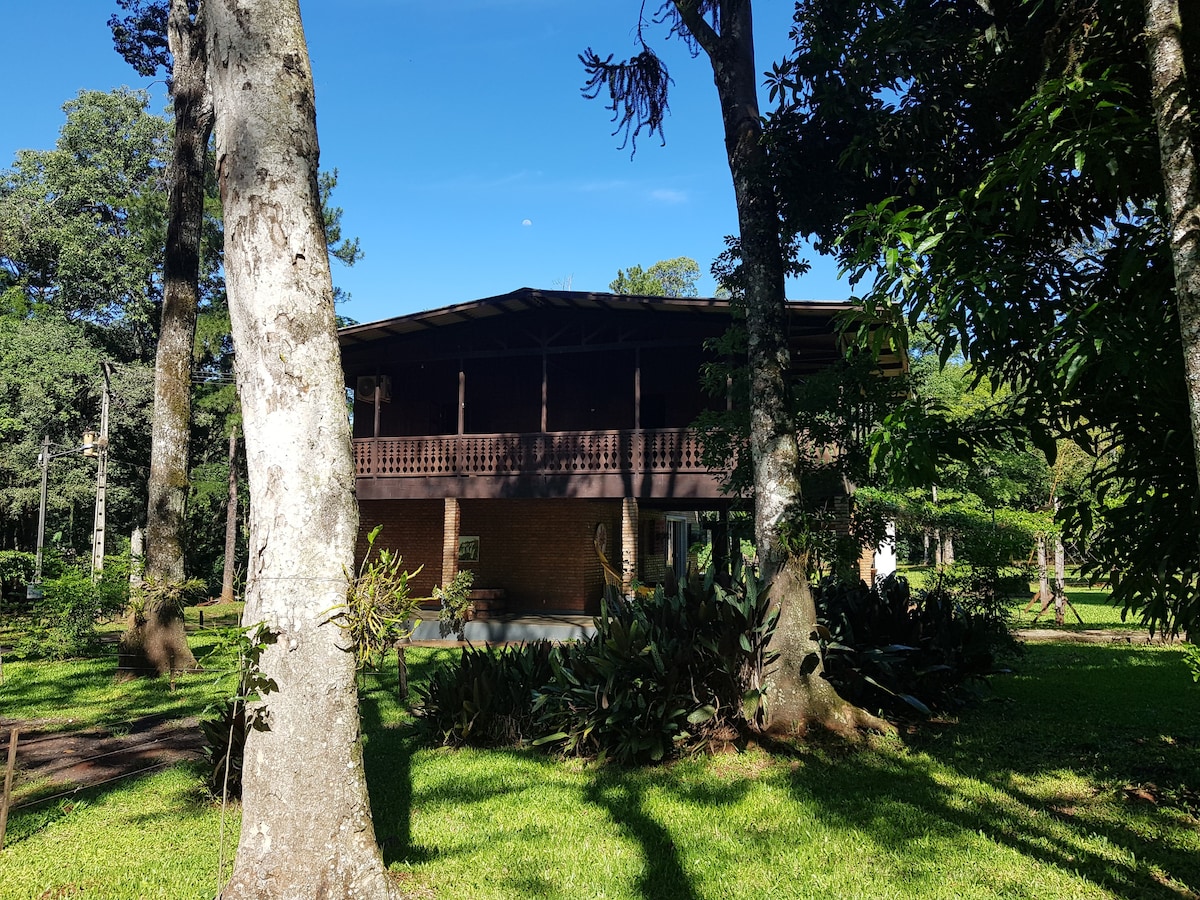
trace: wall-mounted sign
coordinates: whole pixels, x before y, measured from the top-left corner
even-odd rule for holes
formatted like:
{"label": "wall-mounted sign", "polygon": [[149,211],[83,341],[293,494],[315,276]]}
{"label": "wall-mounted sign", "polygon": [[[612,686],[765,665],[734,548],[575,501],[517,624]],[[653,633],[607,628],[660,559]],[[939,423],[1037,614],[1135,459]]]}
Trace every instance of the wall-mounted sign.
{"label": "wall-mounted sign", "polygon": [[480,538],[477,536],[459,536],[458,561],[463,562],[476,562],[479,560]]}

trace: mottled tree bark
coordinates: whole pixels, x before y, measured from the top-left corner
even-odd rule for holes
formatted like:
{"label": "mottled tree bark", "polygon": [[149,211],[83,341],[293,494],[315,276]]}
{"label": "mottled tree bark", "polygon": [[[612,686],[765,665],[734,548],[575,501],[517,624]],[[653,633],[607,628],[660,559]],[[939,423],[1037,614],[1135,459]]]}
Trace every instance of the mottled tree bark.
{"label": "mottled tree bark", "polygon": [[1067,599],[1065,589],[1065,551],[1061,534],[1055,536],[1054,558],[1055,566],[1055,574],[1053,588],[1056,624],[1060,626],[1064,624]]}
{"label": "mottled tree bark", "polygon": [[710,59],[722,112],[726,148],[738,213],[750,377],[750,437],[754,469],[755,537],[761,573],[769,580],[772,601],[781,611],[772,647],[781,654],[768,683],[769,730],[776,732],[798,732],[811,725],[841,729],[879,722],[841,699],[822,675],[819,649],[814,634],[816,611],[804,559],[792,555],[780,538],[786,518],[796,515],[802,497],[799,477],[800,447],[789,407],[787,381],[791,357],[786,337],[785,263],[777,204],[770,182],[757,98],[758,71],[755,63],[750,0],[726,0],[719,4],[719,33],[709,25],[694,2],[675,1],[682,21]]}
{"label": "mottled tree bark", "polygon": [[237,530],[238,516],[238,474],[236,465],[238,440],[236,426],[231,431],[229,442],[228,463],[229,467],[225,549],[221,601],[230,602],[234,600],[234,577],[236,569]]}
{"label": "mottled tree bark", "polygon": [[191,364],[198,303],[201,231],[203,220],[207,144],[212,128],[212,108],[207,89],[203,40],[183,0],[171,0],[168,21],[168,39],[172,57],[171,93],[175,116],[172,163],[169,172],[166,246],[164,264],[164,296],[155,367],[155,398],[152,430],[146,537],[144,615],[131,620],[121,643],[121,668],[161,673],[197,665],[186,639],[177,588],[185,581],[184,554],[185,503],[188,490]]}
{"label": "mottled tree bark", "polygon": [[269,635],[257,667],[271,687],[247,711],[258,726],[248,730],[244,757],[242,825],[234,871],[223,898],[391,898],[400,896],[385,870],[375,839],[363,772],[353,655],[333,616],[346,599],[358,525],[353,466],[329,268],[317,188],[318,154],[312,76],[296,0],[207,0],[203,10],[216,119],[217,167],[225,218],[225,262],[251,500],[250,545],[243,625],[264,625]]}
{"label": "mottled tree bark", "polygon": [[[1152,97],[1160,150],[1160,160],[1175,281],[1175,293],[1182,338],[1196,469],[1200,476],[1200,121],[1192,107],[1200,90],[1196,73],[1187,71],[1181,3],[1177,0],[1145,0],[1146,33]],[[1193,638],[1200,623],[1194,616],[1192,621],[1174,622],[1175,628]],[[1191,40],[1196,40],[1194,32],[1198,23],[1193,20]]]}
{"label": "mottled tree bark", "polygon": [[1193,439],[1196,448],[1197,470],[1200,474],[1200,158],[1200,130],[1190,107],[1189,78],[1185,62],[1179,0],[1145,0],[1146,30],[1153,103],[1159,141],[1162,178],[1167,209],[1167,222],[1176,282],[1176,295],[1183,338],[1191,411]]}
{"label": "mottled tree bark", "polygon": [[1041,611],[1045,610],[1050,600],[1050,584],[1048,574],[1048,559],[1046,541],[1046,536],[1043,534],[1038,536],[1037,541],[1038,594],[1038,599],[1041,604]]}

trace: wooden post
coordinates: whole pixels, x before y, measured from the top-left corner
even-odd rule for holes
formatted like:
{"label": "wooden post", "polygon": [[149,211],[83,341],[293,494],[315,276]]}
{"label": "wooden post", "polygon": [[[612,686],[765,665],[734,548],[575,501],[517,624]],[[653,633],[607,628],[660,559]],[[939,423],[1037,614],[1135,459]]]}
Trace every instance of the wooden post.
{"label": "wooden post", "polygon": [[398,682],[397,693],[398,699],[402,700],[407,699],[409,694],[408,679],[408,669],[406,657],[406,651],[405,640],[395,641],[394,648],[397,654],[397,662]]}
{"label": "wooden post", "polygon": [[2,799],[0,799],[0,850],[3,850],[8,815],[12,784],[15,767],[16,753],[19,731],[18,727],[11,727],[10,736]]}
{"label": "wooden post", "polygon": [[641,359],[640,348],[635,348],[634,392],[634,433],[632,453],[633,457],[633,474],[635,479],[640,478],[645,466],[644,456],[645,450],[641,427]]}
{"label": "wooden post", "polygon": [[547,357],[544,345],[541,359],[542,365],[541,399],[540,422],[540,429],[543,434],[547,432],[547,428],[548,416],[547,412],[548,396],[548,374]]}
{"label": "wooden post", "polygon": [[378,477],[379,467],[379,445],[381,422],[382,379],[377,367],[376,371],[373,398],[373,437],[371,447],[371,463],[372,477]]}
{"label": "wooden post", "polygon": [[458,403],[457,434],[461,436],[465,433],[465,402],[466,380],[465,368],[462,359],[459,363],[458,382]]}

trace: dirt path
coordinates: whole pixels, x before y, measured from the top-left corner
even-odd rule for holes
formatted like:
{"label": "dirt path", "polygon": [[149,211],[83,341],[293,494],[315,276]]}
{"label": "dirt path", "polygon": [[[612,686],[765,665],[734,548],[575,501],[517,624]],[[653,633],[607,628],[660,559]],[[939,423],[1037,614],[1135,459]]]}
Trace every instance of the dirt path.
{"label": "dirt path", "polygon": [[199,759],[204,742],[195,718],[177,719],[155,716],[128,723],[118,729],[92,727],[70,731],[49,730],[44,721],[23,721],[0,718],[0,760],[6,759],[10,729],[15,726],[20,729],[17,745],[17,778],[14,784],[15,806],[23,805],[21,785],[36,781],[40,783],[37,794],[44,798],[47,794],[95,786],[120,778],[166,767],[187,759]]}
{"label": "dirt path", "polygon": [[1139,630],[1121,629],[1091,629],[1079,630],[1057,629],[1052,627],[1036,628],[1016,628],[1013,633],[1018,639],[1029,642],[1117,643],[1122,643],[1139,645],[1146,644],[1166,644],[1179,643],[1178,639],[1151,638],[1147,632]]}

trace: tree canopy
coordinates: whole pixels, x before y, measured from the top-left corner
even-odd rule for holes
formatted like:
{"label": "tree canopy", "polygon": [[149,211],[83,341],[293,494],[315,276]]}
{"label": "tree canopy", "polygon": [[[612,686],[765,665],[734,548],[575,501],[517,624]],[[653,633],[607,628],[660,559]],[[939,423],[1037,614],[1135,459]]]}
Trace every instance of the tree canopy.
{"label": "tree canopy", "polygon": [[619,269],[616,278],[609,284],[609,290],[615,293],[635,295],[677,297],[698,297],[697,281],[701,272],[698,263],[690,257],[677,257],[672,259],[658,261],[645,270],[639,265],[634,265],[627,269]]}
{"label": "tree canopy", "polygon": [[116,330],[123,336],[111,349],[125,358],[144,355],[153,341],[158,285],[154,275],[161,262],[161,217],[164,201],[167,122],[148,112],[148,94],[121,88],[111,92],[84,91],[63,106],[67,118],[54,149],[46,151],[19,151],[12,168],[0,174],[0,278],[6,310],[24,314],[37,305],[52,309],[67,317]]}
{"label": "tree canopy", "polygon": [[[943,362],[959,351],[982,376],[1015,387],[1024,400],[1023,418],[1051,455],[1055,437],[1068,437],[1102,460],[1092,490],[1067,505],[1064,520],[1077,533],[1088,535],[1097,567],[1112,578],[1115,599],[1164,628],[1187,627],[1197,619],[1196,578],[1200,571],[1200,521],[1186,388],[1170,248],[1161,216],[1163,194],[1139,2],[1104,0],[1084,8],[1072,3],[864,2],[849,4],[818,0],[797,7],[793,52],[769,76],[778,105],[769,129],[778,187],[789,227],[838,253],[845,267],[868,286],[863,298],[869,313],[903,327],[922,322],[933,330]],[[1200,63],[1193,40],[1188,59]]]}

